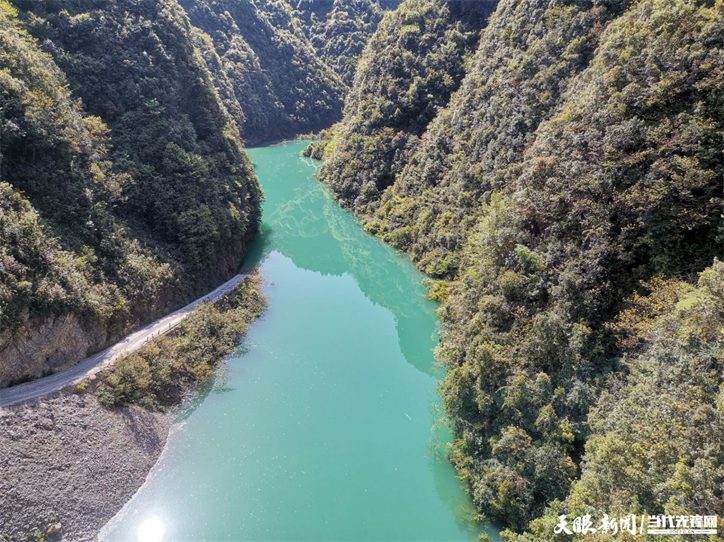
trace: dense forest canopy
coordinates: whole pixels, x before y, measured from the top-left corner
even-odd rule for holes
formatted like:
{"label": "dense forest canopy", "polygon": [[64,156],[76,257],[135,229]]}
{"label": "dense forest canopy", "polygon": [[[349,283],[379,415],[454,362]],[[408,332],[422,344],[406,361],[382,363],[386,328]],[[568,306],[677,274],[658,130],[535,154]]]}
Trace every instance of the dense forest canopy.
{"label": "dense forest canopy", "polygon": [[[385,18],[364,52],[342,119],[309,154],[324,159],[321,177],[359,216],[367,229],[406,252],[432,277],[431,296],[442,301],[443,341],[438,354],[450,369],[440,389],[455,435],[452,458],[482,515],[510,527],[509,540],[550,540],[559,514],[711,514],[724,509],[724,453],[722,447],[722,296],[724,142],[724,5],[720,0],[500,1],[477,43],[462,39],[461,21],[452,22],[450,4],[408,0]],[[452,61],[471,50],[470,61]]]}
{"label": "dense forest canopy", "polygon": [[[374,31],[382,16],[383,10],[378,0],[326,0],[322,1],[272,0],[180,0],[194,26],[209,37],[220,60],[211,64],[211,72],[221,80],[228,79],[233,93],[224,100],[237,103],[229,107],[240,110],[240,127],[243,138],[252,144],[291,137],[298,134],[320,131],[340,119],[344,98],[352,79],[362,48]],[[390,8],[397,2],[383,2],[385,8]]]}
{"label": "dense forest canopy", "polygon": [[384,17],[376,33],[369,42],[359,62],[354,83],[345,106],[345,118],[335,129],[334,136],[323,152],[328,155],[321,173],[322,179],[331,184],[344,205],[364,206],[378,198],[381,191],[391,184],[412,153],[429,123],[446,103],[463,78],[465,62],[477,43],[485,18],[477,3],[448,3],[437,0],[408,0]]}
{"label": "dense forest canopy", "polygon": [[236,119],[230,115],[214,86],[207,63],[193,43],[193,30],[180,6],[174,2],[114,0],[88,2],[22,1],[1,3],[0,140],[2,195],[0,221],[1,328],[8,330],[43,322],[46,317],[68,315],[103,323],[109,340],[131,324],[174,306],[236,272],[259,219],[261,194],[250,163],[242,148]]}
{"label": "dense forest canopy", "polygon": [[28,29],[53,56],[88,113],[98,116],[108,126],[112,153],[109,158],[130,177],[123,189],[123,210],[177,250],[187,265],[193,268],[216,268],[231,248],[233,253],[242,253],[243,244],[251,237],[246,228],[258,220],[258,193],[250,163],[242,150],[236,125],[222,104],[212,84],[208,69],[189,38],[191,28],[182,10],[176,3],[115,1],[95,2],[94,9],[81,2],[74,5],[63,2],[18,1],[17,5],[27,11]]}
{"label": "dense forest canopy", "polygon": [[299,133],[315,131],[325,127],[339,118],[344,94],[344,86],[338,75],[319,58],[289,5],[282,0],[257,2],[230,0],[182,0],[181,4],[187,10],[192,24],[210,36],[221,60],[220,67],[232,83],[235,96],[244,115],[241,125],[242,137],[252,142],[284,138]]}
{"label": "dense forest canopy", "polygon": [[[28,317],[41,318],[46,312],[85,311],[104,318],[133,309],[137,303],[153,305],[163,286],[174,278],[192,290],[190,278],[218,275],[217,265],[230,254],[221,249],[230,243],[239,252],[227,266],[238,265],[246,241],[254,234],[258,217],[259,191],[233,125],[208,81],[208,72],[189,45],[182,16],[167,9],[121,11],[105,2],[105,12],[90,5],[35,5],[27,1],[20,12],[4,2],[2,16],[3,72],[2,178],[5,183],[3,225],[4,325],[17,325]],[[180,85],[185,78],[197,82],[197,87]],[[120,73],[125,89],[117,86]],[[191,100],[203,106],[191,108]]]}
{"label": "dense forest canopy", "polygon": [[[383,9],[376,0],[302,0],[297,2],[290,0],[290,2],[300,15],[305,33],[321,59],[340,76],[347,87],[351,86],[353,81],[358,59],[364,47],[374,32],[383,15]],[[387,9],[391,9],[399,0],[383,3]]]}

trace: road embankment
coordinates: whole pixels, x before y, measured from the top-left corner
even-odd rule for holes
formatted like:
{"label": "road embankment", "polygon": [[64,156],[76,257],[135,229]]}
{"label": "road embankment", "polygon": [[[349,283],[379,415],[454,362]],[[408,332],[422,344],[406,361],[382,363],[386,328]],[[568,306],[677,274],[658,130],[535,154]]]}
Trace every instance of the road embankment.
{"label": "road embankment", "polygon": [[26,383],[8,388],[0,388],[0,407],[7,407],[44,396],[72,385],[86,378],[94,376],[101,370],[110,366],[118,359],[142,348],[150,341],[173,330],[188,316],[204,302],[214,302],[219,300],[241,284],[247,274],[239,274],[223,284],[211,292],[181,308],[138,329],[112,346],[61,372]]}
{"label": "road embankment", "polygon": [[[132,349],[126,348],[107,363],[100,363],[67,380],[63,387],[51,389],[37,397],[0,409],[0,539],[23,542],[30,539],[81,541],[94,539],[103,525],[115,515],[143,483],[162,452],[175,419],[173,411],[194,393],[195,387],[213,377],[216,367],[233,352],[253,320],[262,314],[265,304],[258,274],[218,290],[195,303],[216,300],[220,302],[205,305],[179,322],[171,336],[156,332],[156,340],[141,338],[126,342],[126,346],[141,343]],[[162,330],[175,327],[172,320],[159,322]]]}

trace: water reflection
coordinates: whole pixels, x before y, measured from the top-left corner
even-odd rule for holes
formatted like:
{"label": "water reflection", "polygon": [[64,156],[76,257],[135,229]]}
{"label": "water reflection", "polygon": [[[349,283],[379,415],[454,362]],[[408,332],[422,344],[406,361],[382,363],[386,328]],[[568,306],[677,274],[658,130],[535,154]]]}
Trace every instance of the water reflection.
{"label": "water reflection", "polygon": [[[313,161],[300,160],[293,164],[263,161],[255,164],[259,178],[264,179],[263,187],[265,192],[264,219],[260,233],[250,249],[246,267],[253,268],[273,251],[277,251],[290,258],[297,267],[327,275],[350,274],[361,290],[371,301],[390,310],[395,317],[400,349],[409,363],[427,374],[441,376],[431,349],[431,338],[436,337],[435,319],[431,317],[435,309],[435,304],[424,299],[425,291],[418,272],[406,258],[363,231],[352,214],[337,205],[328,189],[310,175],[310,170],[317,166]],[[390,267],[395,268],[395,273],[389,273]],[[290,145],[301,148],[299,142]],[[290,174],[290,167],[297,168]]]}

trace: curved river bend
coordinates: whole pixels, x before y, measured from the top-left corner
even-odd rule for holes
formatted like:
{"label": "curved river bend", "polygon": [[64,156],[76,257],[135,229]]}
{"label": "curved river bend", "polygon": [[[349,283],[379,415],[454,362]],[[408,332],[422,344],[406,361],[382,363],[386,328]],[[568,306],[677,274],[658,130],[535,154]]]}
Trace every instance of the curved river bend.
{"label": "curved river bend", "polygon": [[263,318],[252,325],[243,348],[229,361],[226,378],[219,378],[181,415],[182,421],[145,485],[101,533],[101,541],[261,540],[476,540],[481,528],[470,521],[474,510],[445,456],[446,429],[432,429],[439,414],[436,386],[442,371],[435,366],[432,350],[436,343],[435,304],[424,299],[423,277],[405,257],[363,232],[352,215],[340,209],[324,186],[313,177],[315,165],[299,157],[304,141],[249,150],[266,196],[261,232],[251,250],[246,268],[260,265],[270,306]]}

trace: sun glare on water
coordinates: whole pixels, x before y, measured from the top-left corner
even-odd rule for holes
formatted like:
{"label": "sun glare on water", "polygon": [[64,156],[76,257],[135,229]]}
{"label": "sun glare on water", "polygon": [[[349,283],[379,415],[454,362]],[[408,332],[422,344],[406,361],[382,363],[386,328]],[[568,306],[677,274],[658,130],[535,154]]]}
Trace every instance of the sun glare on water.
{"label": "sun glare on water", "polygon": [[138,529],[138,542],[162,542],[165,529],[163,522],[157,517],[151,517],[143,522]]}

